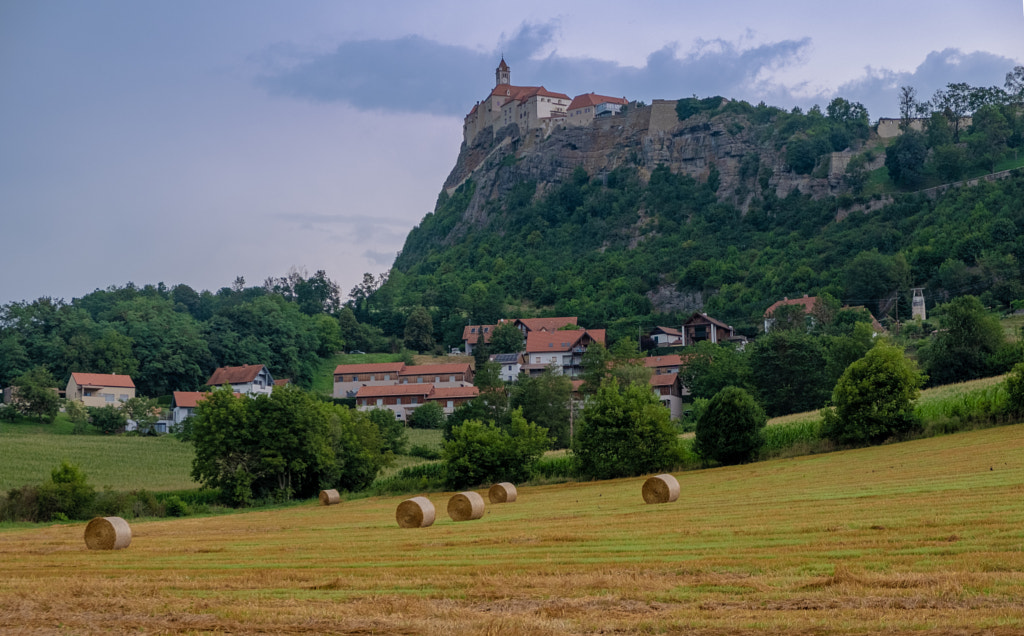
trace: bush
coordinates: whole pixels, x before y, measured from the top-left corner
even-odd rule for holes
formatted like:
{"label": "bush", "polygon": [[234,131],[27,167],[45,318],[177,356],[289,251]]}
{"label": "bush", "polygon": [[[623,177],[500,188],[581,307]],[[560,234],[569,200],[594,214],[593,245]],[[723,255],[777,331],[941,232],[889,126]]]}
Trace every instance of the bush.
{"label": "bush", "polygon": [[1005,384],[1007,395],[1007,406],[1008,410],[1012,416],[1019,417],[1024,416],[1024,363],[1017,363],[1005,379]]}
{"label": "bush", "polygon": [[110,405],[102,407],[88,407],[90,423],[104,434],[113,434],[122,431],[126,425],[127,420],[124,412],[113,406]]}
{"label": "bush", "polygon": [[408,454],[412,456],[430,460],[436,460],[441,458],[442,454],[440,450],[426,445],[413,445],[409,450]]}
{"label": "bush", "polygon": [[174,495],[165,499],[164,503],[165,511],[168,516],[179,517],[187,516],[189,513],[188,505],[178,496]]}
{"label": "bush", "polygon": [[703,459],[726,465],[745,463],[755,459],[764,442],[763,430],[767,422],[767,416],[764,410],[749,393],[739,387],[726,387],[713,396],[697,423],[694,450]]}
{"label": "bush", "polygon": [[503,481],[522,482],[530,478],[532,466],[552,442],[545,429],[525,421],[519,408],[511,412],[511,421],[507,430],[492,424],[470,419],[452,430],[452,439],[444,443],[443,455],[447,466],[446,485],[451,489],[457,490],[486,483]]}
{"label": "bush", "polygon": [[576,437],[574,449],[577,458],[580,475],[587,478],[604,479],[645,474],[668,469],[679,459],[677,433],[671,424],[668,410],[646,384],[632,384],[620,391],[618,382],[613,379],[605,379],[601,384],[595,396],[585,407]]}
{"label": "bush", "polygon": [[408,425],[411,428],[424,429],[444,429],[445,417],[442,406],[436,402],[428,402],[413,410],[408,417]]}
{"label": "bush", "polygon": [[832,399],[833,407],[823,410],[823,435],[839,444],[854,445],[879,444],[893,437],[903,437],[920,429],[921,425],[914,411],[914,404],[924,380],[913,363],[905,357],[902,348],[879,342],[864,357],[850,365],[836,384]]}

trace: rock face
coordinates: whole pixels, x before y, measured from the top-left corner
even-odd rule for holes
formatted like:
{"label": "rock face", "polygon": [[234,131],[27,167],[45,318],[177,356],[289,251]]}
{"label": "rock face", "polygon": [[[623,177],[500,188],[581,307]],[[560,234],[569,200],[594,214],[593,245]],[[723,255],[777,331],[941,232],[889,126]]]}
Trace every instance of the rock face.
{"label": "rock face", "polygon": [[629,106],[624,114],[598,119],[588,126],[558,128],[546,137],[541,130],[522,131],[515,123],[498,130],[484,129],[470,145],[464,145],[456,164],[444,185],[450,193],[471,177],[477,187],[463,221],[476,224],[486,222],[484,206],[487,201],[500,197],[516,184],[525,180],[537,181],[539,194],[570,177],[579,166],[592,177],[601,177],[622,166],[635,166],[643,180],[658,166],[666,165],[671,171],[705,181],[717,170],[718,198],[746,211],[753,200],[772,190],[781,198],[796,190],[816,198],[846,193],[842,172],[851,153],[835,153],[836,167],[822,166],[823,177],[796,174],[787,168],[784,149],[766,134],[767,126],[753,125],[744,115],[701,113],[680,122],[675,111],[676,101],[656,100],[649,106]]}

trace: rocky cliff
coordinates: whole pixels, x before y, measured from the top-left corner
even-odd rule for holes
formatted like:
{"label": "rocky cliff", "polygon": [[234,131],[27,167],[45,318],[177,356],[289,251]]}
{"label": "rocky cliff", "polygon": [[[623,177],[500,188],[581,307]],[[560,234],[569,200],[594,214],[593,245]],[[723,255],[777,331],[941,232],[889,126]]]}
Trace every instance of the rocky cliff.
{"label": "rocky cliff", "polygon": [[644,180],[656,166],[667,165],[672,172],[690,176],[700,181],[718,179],[717,197],[746,211],[752,201],[770,191],[783,198],[795,190],[819,198],[848,192],[844,174],[852,149],[820,156],[812,174],[798,174],[786,164],[786,143],[770,123],[754,124],[749,116],[726,109],[699,113],[680,122],[675,101],[657,100],[649,106],[632,105],[622,114],[597,120],[588,126],[555,128],[548,136],[540,130],[521,131],[515,123],[498,130],[484,129],[471,144],[465,144],[444,188],[450,193],[470,178],[477,187],[463,220],[478,223],[483,221],[485,203],[506,193],[513,185],[524,180],[537,181],[539,196],[551,185],[564,181],[580,166],[591,176],[599,178],[622,166],[635,166]]}

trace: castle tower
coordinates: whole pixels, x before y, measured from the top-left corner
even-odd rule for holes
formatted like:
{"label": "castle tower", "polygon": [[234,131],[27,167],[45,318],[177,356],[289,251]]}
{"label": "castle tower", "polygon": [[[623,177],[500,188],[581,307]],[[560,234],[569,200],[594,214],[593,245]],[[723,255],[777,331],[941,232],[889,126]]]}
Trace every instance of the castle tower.
{"label": "castle tower", "polygon": [[510,84],[510,68],[506,63],[502,56],[500,63],[496,69],[496,86]]}
{"label": "castle tower", "polygon": [[923,295],[923,288],[913,288],[912,307],[912,320],[926,320],[926,316],[925,299]]}

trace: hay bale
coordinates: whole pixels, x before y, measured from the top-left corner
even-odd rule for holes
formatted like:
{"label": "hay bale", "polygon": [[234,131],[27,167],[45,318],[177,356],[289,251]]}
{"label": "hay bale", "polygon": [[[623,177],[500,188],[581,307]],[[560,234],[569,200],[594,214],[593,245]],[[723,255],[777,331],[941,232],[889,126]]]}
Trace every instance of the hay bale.
{"label": "hay bale", "polygon": [[643,485],[642,490],[642,495],[645,502],[649,504],[656,503],[669,503],[677,500],[680,493],[680,487],[678,482],[675,477],[669,474],[662,474],[647,479]]}
{"label": "hay bale", "polygon": [[447,512],[453,521],[464,521],[480,519],[483,516],[485,508],[483,499],[481,495],[475,492],[470,491],[456,494],[450,498],[447,507]]}
{"label": "hay bale", "polygon": [[491,503],[510,503],[516,501],[517,493],[516,487],[511,483],[507,482],[503,482],[491,486],[488,492],[488,498]]}
{"label": "hay bale", "polygon": [[396,519],[400,527],[405,528],[414,528],[427,527],[433,524],[435,517],[435,509],[433,504],[425,497],[415,497],[407,500],[400,503],[396,511]]}
{"label": "hay bale", "polygon": [[319,491],[319,498],[320,504],[325,506],[339,504],[340,502],[340,496],[337,490],[333,489]]}
{"label": "hay bale", "polygon": [[131,528],[123,518],[117,517],[96,517],[87,524],[85,531],[85,541],[88,549],[97,550],[110,550],[127,548],[131,541]]}

